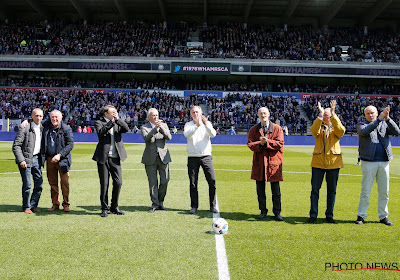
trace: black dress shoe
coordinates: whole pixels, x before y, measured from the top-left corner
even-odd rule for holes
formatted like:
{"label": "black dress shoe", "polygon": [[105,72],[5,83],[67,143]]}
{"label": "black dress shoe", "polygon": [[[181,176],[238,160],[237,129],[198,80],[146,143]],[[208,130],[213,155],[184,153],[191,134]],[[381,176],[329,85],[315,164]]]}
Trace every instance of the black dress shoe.
{"label": "black dress shoe", "polygon": [[362,225],[364,223],[364,219],[362,217],[358,216],[357,217],[357,221],[356,219],[355,224]]}
{"label": "black dress shoe", "polygon": [[393,224],[386,216],[385,218],[380,220],[380,223],[382,223],[389,226],[393,226]]}
{"label": "black dress shoe", "polygon": [[267,212],[261,212],[260,215],[256,216],[258,217],[256,218],[261,220],[267,217]]}
{"label": "black dress shoe", "polygon": [[162,205],[160,205],[157,209],[159,210],[166,211],[168,210]]}
{"label": "black dress shoe", "polygon": [[102,210],[101,217],[107,217],[108,215],[108,210]]}
{"label": "black dress shoe", "polygon": [[218,213],[219,211],[215,208],[210,208],[210,211],[213,213]]}
{"label": "black dress shoe", "polygon": [[156,211],[156,208],[152,208],[154,207],[150,208],[150,210],[148,210],[148,213],[152,213]]}
{"label": "black dress shoe", "polygon": [[274,218],[275,218],[276,221],[283,221],[283,217],[279,214],[276,214]]}
{"label": "black dress shoe", "polygon": [[125,213],[119,209],[119,207],[118,207],[114,209],[112,209],[110,210],[112,214],[120,215],[124,215]]}
{"label": "black dress shoe", "polygon": [[197,208],[191,208],[190,212],[188,213],[192,214],[195,214],[197,212]]}
{"label": "black dress shoe", "polygon": [[317,220],[318,219],[314,217],[310,217],[307,222],[310,224],[315,224]]}
{"label": "black dress shoe", "polygon": [[336,221],[331,217],[327,217],[326,220],[327,222],[332,224],[336,224]]}

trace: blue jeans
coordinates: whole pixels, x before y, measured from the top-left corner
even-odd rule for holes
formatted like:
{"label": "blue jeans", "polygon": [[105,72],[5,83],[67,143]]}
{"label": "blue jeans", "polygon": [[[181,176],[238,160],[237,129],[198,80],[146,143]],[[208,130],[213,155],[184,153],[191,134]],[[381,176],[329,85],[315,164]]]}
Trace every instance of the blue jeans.
{"label": "blue jeans", "polygon": [[[42,192],[42,186],[43,182],[42,173],[38,160],[38,156],[33,156],[31,163],[31,167],[25,169],[18,165],[20,172],[22,180],[23,185],[22,186],[22,210],[29,209],[33,209],[38,207],[39,200]],[[29,201],[31,186],[31,174],[34,182],[34,189],[31,197]]]}
{"label": "blue jeans", "polygon": [[311,181],[312,189],[310,198],[311,202],[310,217],[317,218],[318,214],[318,207],[319,193],[325,174],[325,178],[327,183],[327,206],[325,214],[326,218],[333,218],[333,213],[335,201],[336,191],[339,174],[339,169],[324,169],[316,168],[312,167],[312,176]]}

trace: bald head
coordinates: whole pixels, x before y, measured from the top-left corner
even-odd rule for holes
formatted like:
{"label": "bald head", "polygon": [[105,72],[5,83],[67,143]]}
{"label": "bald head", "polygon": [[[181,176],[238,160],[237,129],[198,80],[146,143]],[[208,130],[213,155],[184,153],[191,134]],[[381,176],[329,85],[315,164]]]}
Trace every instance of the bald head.
{"label": "bald head", "polygon": [[367,106],[364,111],[365,117],[369,123],[375,121],[378,116],[378,112],[376,107],[371,105],[369,106]]}
{"label": "bald head", "polygon": [[35,108],[32,112],[31,116],[33,120],[33,121],[36,125],[40,125],[41,120],[42,122],[43,116],[43,111],[41,109],[37,108]]}
{"label": "bald head", "polygon": [[268,109],[269,108],[263,107],[262,107],[258,109],[258,113],[257,114],[259,119],[260,119],[262,124],[265,125],[269,122],[270,113]]}

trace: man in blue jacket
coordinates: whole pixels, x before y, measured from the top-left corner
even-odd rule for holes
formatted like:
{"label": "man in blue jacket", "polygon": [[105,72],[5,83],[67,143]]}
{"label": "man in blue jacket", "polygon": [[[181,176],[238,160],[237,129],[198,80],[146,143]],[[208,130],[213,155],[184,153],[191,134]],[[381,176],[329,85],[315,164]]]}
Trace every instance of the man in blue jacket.
{"label": "man in blue jacket", "polygon": [[357,129],[359,140],[359,153],[361,161],[362,171],[363,178],[357,217],[356,224],[363,225],[370,202],[370,195],[374,180],[376,178],[378,189],[378,212],[380,223],[390,226],[394,225],[388,218],[389,182],[389,161],[393,159],[392,149],[391,144],[389,139],[389,135],[400,135],[400,129],[393,120],[389,117],[390,107],[388,106],[378,115],[377,107],[369,106],[364,109],[366,121],[357,125]]}
{"label": "man in blue jacket", "polygon": [[62,116],[61,112],[57,110],[53,110],[50,114],[50,121],[45,122],[42,137],[42,147],[41,151],[42,155],[42,163],[43,167],[46,160],[48,182],[51,188],[52,207],[47,210],[51,212],[59,209],[60,205],[59,197],[58,174],[60,175],[61,185],[61,189],[63,197],[63,201],[62,205],[65,212],[70,212],[69,191],[69,172],[71,165],[71,152],[74,146],[73,134],[71,128],[62,122]]}

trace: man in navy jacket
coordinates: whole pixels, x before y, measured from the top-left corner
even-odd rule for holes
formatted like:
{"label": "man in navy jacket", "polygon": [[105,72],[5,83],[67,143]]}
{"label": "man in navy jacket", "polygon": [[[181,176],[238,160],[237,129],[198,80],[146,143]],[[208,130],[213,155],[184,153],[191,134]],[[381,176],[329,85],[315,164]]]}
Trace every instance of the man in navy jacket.
{"label": "man in navy jacket", "polygon": [[42,138],[42,146],[41,150],[42,156],[42,166],[44,166],[44,162],[47,161],[47,176],[51,191],[52,207],[47,210],[51,212],[59,209],[60,203],[59,198],[58,175],[60,175],[61,187],[63,198],[63,202],[62,204],[65,212],[70,212],[69,191],[69,172],[71,165],[71,152],[74,146],[74,142],[72,130],[71,128],[62,122],[62,116],[61,112],[57,110],[53,110],[50,114],[50,121],[46,121],[43,126],[44,126]]}

